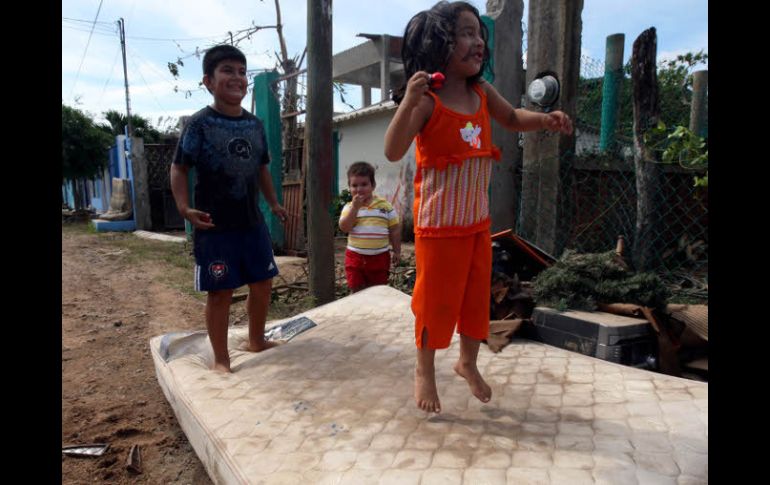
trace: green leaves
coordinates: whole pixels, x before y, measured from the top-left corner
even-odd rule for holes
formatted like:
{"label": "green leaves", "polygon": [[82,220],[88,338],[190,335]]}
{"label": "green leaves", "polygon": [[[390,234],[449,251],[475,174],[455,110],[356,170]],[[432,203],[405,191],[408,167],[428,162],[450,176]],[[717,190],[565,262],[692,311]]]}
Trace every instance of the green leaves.
{"label": "green leaves", "polygon": [[645,133],[644,140],[650,149],[659,152],[663,163],[676,164],[686,169],[696,171],[705,171],[705,176],[697,174],[694,178],[694,187],[708,187],[708,147],[705,139],[696,135],[686,127],[681,125],[674,127],[673,131],[669,131],[661,120],[656,127]]}
{"label": "green leaves", "polygon": [[176,63],[168,62],[167,65],[169,71],[173,76],[176,79],[179,75],[179,71],[178,66]]}
{"label": "green leaves", "polygon": [[108,163],[108,150],[113,142],[112,138],[95,124],[91,118],[79,110],[62,104],[62,179],[73,180],[79,178],[91,178],[97,175]]}
{"label": "green leaves", "polygon": [[[150,121],[136,114],[132,114],[131,119],[133,131],[133,136],[139,137],[143,138],[145,144],[150,143],[158,143],[161,137],[161,133],[151,125]],[[111,135],[121,135],[125,133],[125,128],[127,124],[127,116],[115,110],[109,110],[102,113],[109,124],[99,125],[102,130]]]}
{"label": "green leaves", "polygon": [[626,266],[624,261],[616,255],[614,250],[602,253],[579,253],[568,249],[556,263],[539,274],[534,281],[534,297],[538,305],[543,305],[562,310],[569,308],[583,310],[595,310],[598,303],[632,303],[652,307],[660,307],[665,305],[669,292],[658,276],[653,273],[634,273]]}

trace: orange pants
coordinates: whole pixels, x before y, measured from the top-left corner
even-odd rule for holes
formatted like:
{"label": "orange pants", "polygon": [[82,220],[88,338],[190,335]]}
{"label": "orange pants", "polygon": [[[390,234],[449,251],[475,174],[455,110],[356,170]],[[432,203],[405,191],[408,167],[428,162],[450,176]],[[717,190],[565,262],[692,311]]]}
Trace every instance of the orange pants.
{"label": "orange pants", "polygon": [[[415,317],[415,340],[418,348],[440,349],[449,347],[456,323],[457,333],[479,340],[488,338],[490,298],[492,253],[490,232],[486,230],[462,237],[433,238],[416,236],[415,241],[415,252],[417,276],[413,292],[411,307]],[[427,329],[427,339],[423,340],[423,329]]]}

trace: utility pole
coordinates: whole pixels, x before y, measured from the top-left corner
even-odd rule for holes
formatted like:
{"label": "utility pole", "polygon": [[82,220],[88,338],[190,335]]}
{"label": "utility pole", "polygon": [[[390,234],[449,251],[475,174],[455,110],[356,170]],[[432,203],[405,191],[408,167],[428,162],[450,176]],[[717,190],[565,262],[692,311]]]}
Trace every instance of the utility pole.
{"label": "utility pole", "polygon": [[332,72],[332,0],[307,0],[307,11],[308,39],[313,39],[308,44],[308,96],[305,135],[307,145],[308,179],[308,234],[310,271],[309,286],[316,304],[323,304],[334,300],[335,295],[334,246],[334,222],[331,217],[332,179],[332,127],[333,105]]}
{"label": "utility pole", "polygon": [[[486,18],[492,21],[489,46],[494,62],[495,77],[494,84],[497,91],[516,108],[520,108],[522,95],[525,89],[525,80],[522,62],[522,20],[524,5],[523,0],[487,0],[486,5]],[[496,122],[492,122],[492,143],[501,149],[501,159],[492,165],[492,173],[490,181],[490,203],[491,229],[493,234],[508,229],[515,229],[519,210],[519,197],[521,193],[521,178],[519,174],[522,168],[522,151],[518,144],[518,136],[507,130]]]}
{"label": "utility pole", "polygon": [[126,98],[127,123],[128,131],[128,137],[130,138],[133,134],[133,129],[131,119],[129,91],[126,62],[124,20],[125,19],[120,18],[117,23],[118,23],[120,30],[120,37],[122,53],[124,75]]}
{"label": "utility pole", "polygon": [[[564,168],[571,166],[575,151],[575,134],[548,133],[544,130],[526,132],[524,137],[521,218],[522,234],[548,253],[562,254],[566,240],[567,215],[564,204],[564,186],[561,174]],[[554,72],[561,85],[561,92],[554,108],[564,112],[575,119],[579,77],[583,0],[566,1],[560,0],[529,0],[528,45],[526,78],[528,86],[539,73]],[[527,107],[532,109],[532,103],[528,99]]]}

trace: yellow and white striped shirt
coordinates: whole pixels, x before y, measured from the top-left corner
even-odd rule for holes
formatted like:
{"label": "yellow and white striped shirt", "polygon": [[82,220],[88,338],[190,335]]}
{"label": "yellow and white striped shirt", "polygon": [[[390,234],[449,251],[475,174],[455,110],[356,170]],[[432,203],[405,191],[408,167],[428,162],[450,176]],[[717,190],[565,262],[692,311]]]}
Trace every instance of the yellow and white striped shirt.
{"label": "yellow and white striped shirt", "polygon": [[[389,248],[389,229],[399,223],[398,213],[387,200],[374,195],[369,205],[359,208],[355,224],[348,236],[348,243],[347,248],[354,252],[365,255],[374,255],[387,252]],[[348,202],[342,209],[341,217],[345,217],[351,211],[352,203]]]}

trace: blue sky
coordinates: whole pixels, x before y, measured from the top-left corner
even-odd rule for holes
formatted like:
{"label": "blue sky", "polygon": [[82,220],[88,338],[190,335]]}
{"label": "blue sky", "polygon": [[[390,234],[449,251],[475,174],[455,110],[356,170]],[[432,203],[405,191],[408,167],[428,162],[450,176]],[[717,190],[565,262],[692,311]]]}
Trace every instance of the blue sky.
{"label": "blue sky", "polygon": [[[275,25],[275,0],[68,0],[62,4],[62,102],[90,113],[99,120],[102,112],[110,109],[125,112],[125,94],[121,53],[116,21],[122,16],[126,26],[127,64],[132,113],[138,114],[159,125],[196,111],[211,101],[210,94],[198,86],[201,76],[200,60],[194,56],[196,47],[203,48],[226,39],[229,31],[235,32],[253,25]],[[606,36],[617,33],[625,33],[625,60],[630,57],[632,43],[642,31],[653,26],[657,29],[658,60],[670,58],[686,52],[708,51],[708,2],[704,0],[585,0],[582,13],[583,29],[581,45],[582,53],[595,69],[603,63]],[[363,42],[358,33],[401,35],[408,19],[416,13],[433,5],[436,0],[333,0],[333,52],[336,53]],[[281,0],[282,19],[290,55],[301,53],[306,41],[306,0]],[[276,63],[274,52],[278,51],[277,35],[271,28],[258,32],[238,46],[247,54],[249,69],[271,69]],[[167,63],[181,57],[185,63],[176,81],[167,70]],[[346,99],[354,105],[360,105],[359,91],[353,88]],[[484,14],[486,1],[470,0]],[[336,98],[335,109],[341,111],[350,110]],[[89,32],[98,10],[98,20],[89,41]],[[528,1],[524,1],[525,11],[523,22],[527,23]],[[372,101],[379,101],[379,95],[373,92]]]}

